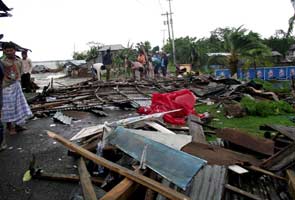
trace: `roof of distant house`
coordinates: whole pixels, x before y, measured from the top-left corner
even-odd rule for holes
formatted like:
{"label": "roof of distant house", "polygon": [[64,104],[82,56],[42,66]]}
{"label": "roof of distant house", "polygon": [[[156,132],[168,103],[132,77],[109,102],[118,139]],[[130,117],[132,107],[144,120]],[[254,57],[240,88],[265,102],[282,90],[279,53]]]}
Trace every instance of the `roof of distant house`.
{"label": "roof of distant house", "polygon": [[85,60],[71,60],[73,61],[69,61],[64,64],[64,66],[72,65],[78,67],[83,65],[87,63],[86,62]]}
{"label": "roof of distant house", "polygon": [[272,56],[282,56],[282,54],[277,51],[272,51]]}
{"label": "roof of distant house", "polygon": [[232,54],[225,52],[217,52],[215,53],[208,53],[206,54],[210,57],[215,56],[228,56]]}
{"label": "roof of distant house", "polygon": [[9,13],[7,12],[12,10],[12,9],[7,7],[2,0],[0,0],[0,17],[4,17],[13,16]]}
{"label": "roof of distant house", "polygon": [[109,48],[111,51],[115,51],[125,49],[125,47],[123,45],[119,44],[115,44],[113,45],[105,45],[101,47],[98,51],[100,52],[107,51]]}

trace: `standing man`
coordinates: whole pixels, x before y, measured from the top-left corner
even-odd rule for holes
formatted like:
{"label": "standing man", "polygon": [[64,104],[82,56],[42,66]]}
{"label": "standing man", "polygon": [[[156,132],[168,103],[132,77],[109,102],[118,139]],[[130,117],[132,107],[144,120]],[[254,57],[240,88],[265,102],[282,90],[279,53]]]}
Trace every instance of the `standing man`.
{"label": "standing man", "polygon": [[4,142],[4,133],[2,119],[1,113],[2,107],[3,98],[2,97],[2,84],[4,75],[4,71],[2,63],[0,61],[0,151],[4,150],[5,149],[7,145]]}
{"label": "standing man", "polygon": [[112,66],[112,55],[110,49],[108,49],[106,53],[103,57],[103,64],[106,68],[107,72],[106,77],[106,81],[109,81],[110,79],[110,73]]}
{"label": "standing man", "polygon": [[167,73],[168,61],[168,57],[166,53],[164,52],[162,52],[161,63],[161,69],[163,77],[166,77]]}
{"label": "standing man", "polygon": [[23,73],[21,77],[21,82],[22,88],[25,88],[25,92],[31,92],[31,80],[32,64],[31,59],[29,59],[27,55],[27,51],[23,51],[22,54],[22,60],[23,69]]}
{"label": "standing man", "polygon": [[28,117],[32,116],[32,113],[23,94],[22,89],[20,84],[21,76],[23,72],[23,68],[21,60],[17,58],[15,54],[16,51],[14,43],[9,42],[2,44],[2,48],[5,55],[1,60],[4,68],[3,91],[3,98],[2,117],[2,121],[7,123],[7,128],[8,132],[12,135],[19,131],[25,130],[21,125],[25,123],[25,121]]}

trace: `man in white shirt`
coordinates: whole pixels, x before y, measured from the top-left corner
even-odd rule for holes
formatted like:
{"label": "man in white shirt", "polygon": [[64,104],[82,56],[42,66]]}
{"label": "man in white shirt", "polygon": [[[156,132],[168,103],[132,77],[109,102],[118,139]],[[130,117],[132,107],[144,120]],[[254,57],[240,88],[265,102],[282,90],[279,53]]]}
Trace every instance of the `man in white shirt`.
{"label": "man in white shirt", "polygon": [[31,78],[32,67],[32,63],[31,59],[29,59],[27,55],[27,51],[23,51],[22,54],[22,59],[23,73],[21,77],[21,84],[23,89],[25,89],[25,92],[30,92],[32,91]]}
{"label": "man in white shirt", "polygon": [[92,71],[97,78],[97,80],[101,81],[101,75],[105,73],[106,73],[106,67],[102,64],[104,63],[96,63],[92,65],[92,67],[93,71]]}

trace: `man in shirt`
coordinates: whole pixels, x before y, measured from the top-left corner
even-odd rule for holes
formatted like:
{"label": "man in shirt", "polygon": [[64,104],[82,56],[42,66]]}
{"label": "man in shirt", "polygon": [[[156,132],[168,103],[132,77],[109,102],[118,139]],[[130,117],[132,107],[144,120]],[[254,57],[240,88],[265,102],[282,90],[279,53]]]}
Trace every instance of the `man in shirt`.
{"label": "man in shirt", "polygon": [[1,118],[2,102],[2,84],[4,75],[4,71],[2,63],[0,61],[0,151],[4,150],[7,146],[4,141],[4,135],[3,124],[1,119],[2,117]]}
{"label": "man in shirt", "polygon": [[21,77],[21,82],[22,88],[26,89],[23,91],[27,92],[31,92],[31,77],[32,67],[32,63],[30,59],[29,59],[27,55],[27,51],[23,51],[22,54],[22,60],[21,60],[23,67],[23,73]]}
{"label": "man in shirt", "polygon": [[33,115],[29,107],[22,91],[21,84],[20,86],[21,76],[23,73],[23,68],[21,60],[16,57],[15,52],[15,45],[10,42],[2,44],[2,48],[5,55],[1,60],[4,69],[3,90],[3,96],[2,117],[2,121],[7,123],[7,130],[11,135],[16,134],[16,131],[21,131],[25,129],[21,125],[25,123],[25,120],[29,117]]}
{"label": "man in shirt", "polygon": [[112,55],[110,49],[108,49],[106,53],[103,57],[103,64],[106,68],[107,73],[106,76],[106,81],[109,81],[110,79],[110,73],[112,66]]}

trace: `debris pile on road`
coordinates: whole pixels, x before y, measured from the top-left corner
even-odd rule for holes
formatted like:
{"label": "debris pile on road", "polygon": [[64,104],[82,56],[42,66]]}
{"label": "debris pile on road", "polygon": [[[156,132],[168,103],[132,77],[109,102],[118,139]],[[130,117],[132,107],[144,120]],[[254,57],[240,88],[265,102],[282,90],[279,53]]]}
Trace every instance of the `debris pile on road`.
{"label": "debris pile on road", "polygon": [[[49,136],[66,147],[69,155],[77,159],[78,173],[69,175],[48,172],[35,169],[34,165],[30,166],[32,178],[80,182],[84,199],[158,199],[211,199],[280,199],[285,200],[295,198],[295,174],[294,170],[295,158],[295,128],[272,124],[261,127],[265,132],[265,138],[255,136],[238,129],[224,127],[220,129],[207,124],[210,119],[210,113],[198,113],[198,105],[194,111],[194,104],[222,105],[227,117],[243,117],[248,113],[241,105],[245,97],[255,100],[271,102],[277,102],[290,98],[284,94],[266,91],[258,84],[254,82],[242,83],[234,79],[228,79],[216,80],[211,77],[200,76],[187,79],[176,79],[154,82],[147,81],[139,82],[108,82],[88,81],[75,85],[57,88],[49,87],[30,105],[36,116],[43,117],[54,114],[55,119],[65,124],[71,124],[73,120],[65,114],[68,110],[89,111],[100,117],[106,116],[105,107],[112,106],[131,110],[132,116],[125,118],[118,116],[118,120],[83,128],[69,139],[51,131],[47,131]],[[208,134],[215,137],[216,141],[208,141],[206,137]],[[134,111],[139,109],[144,115],[139,115]]]}

